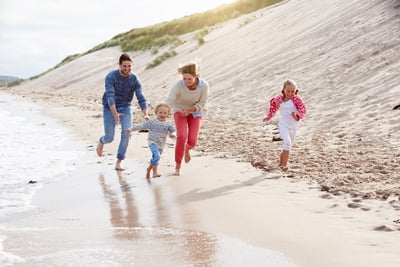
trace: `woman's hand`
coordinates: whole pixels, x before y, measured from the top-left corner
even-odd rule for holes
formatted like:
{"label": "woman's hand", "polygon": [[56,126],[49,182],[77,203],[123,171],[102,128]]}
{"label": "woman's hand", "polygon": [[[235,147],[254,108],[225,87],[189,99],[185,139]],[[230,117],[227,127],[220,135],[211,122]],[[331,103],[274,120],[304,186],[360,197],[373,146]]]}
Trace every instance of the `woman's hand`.
{"label": "woman's hand", "polygon": [[196,107],[192,106],[194,107],[187,108],[189,109],[184,109],[180,111],[179,111],[182,116],[186,116],[191,114],[192,113],[198,112],[197,111]]}
{"label": "woman's hand", "polygon": [[186,110],[181,110],[180,113],[182,116],[188,116],[190,113]]}

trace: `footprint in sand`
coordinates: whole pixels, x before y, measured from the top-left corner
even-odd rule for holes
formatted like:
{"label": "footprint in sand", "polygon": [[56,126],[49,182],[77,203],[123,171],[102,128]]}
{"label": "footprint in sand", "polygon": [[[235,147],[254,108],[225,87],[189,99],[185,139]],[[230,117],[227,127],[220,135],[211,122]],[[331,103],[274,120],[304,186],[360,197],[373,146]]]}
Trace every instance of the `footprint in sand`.
{"label": "footprint in sand", "polygon": [[389,232],[394,231],[394,230],[384,225],[380,225],[382,226],[378,226],[373,229],[376,231],[380,231]]}

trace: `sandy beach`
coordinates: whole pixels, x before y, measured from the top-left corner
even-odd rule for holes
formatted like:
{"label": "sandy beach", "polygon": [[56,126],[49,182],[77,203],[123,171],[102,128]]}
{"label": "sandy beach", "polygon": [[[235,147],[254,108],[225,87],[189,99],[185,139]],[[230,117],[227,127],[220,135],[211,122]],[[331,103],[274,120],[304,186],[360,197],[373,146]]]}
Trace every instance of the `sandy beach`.
{"label": "sandy beach", "polygon": [[[135,133],[132,137],[126,162],[127,170],[121,173],[114,171],[116,144],[105,145],[105,158],[97,158],[94,148],[102,130],[101,98],[105,74],[116,66],[121,51],[117,48],[108,48],[77,59],[39,78],[1,91],[41,105],[44,114],[53,118],[72,130],[83,144],[84,157],[75,163],[76,169],[60,182],[45,186],[35,197],[36,212],[27,217],[8,219],[7,224],[18,229],[32,229],[24,234],[9,234],[3,245],[6,251],[35,260],[38,267],[41,260],[34,255],[54,253],[59,249],[72,251],[82,249],[88,242],[106,248],[107,253],[94,257],[106,263],[108,257],[119,257],[108,250],[111,243],[116,252],[137,247],[137,226],[146,233],[155,227],[158,232],[146,243],[139,243],[156,255],[171,243],[161,244],[154,239],[169,235],[163,229],[177,231],[185,240],[173,240],[172,244],[189,248],[187,266],[221,266],[212,261],[209,244],[220,245],[237,239],[246,244],[243,260],[255,260],[226,266],[260,266],[252,253],[260,247],[284,253],[296,266],[400,266],[398,242],[400,238],[400,110],[392,109],[399,103],[400,81],[400,35],[400,4],[397,0],[376,1],[344,0],[325,1],[297,0],[283,3],[213,27],[205,38],[205,44],[199,47],[192,34],[180,37],[187,42],[176,48],[177,55],[152,69],[144,69],[155,57],[148,51],[131,53],[134,59],[133,69],[142,79],[151,107],[164,100],[170,87],[178,78],[176,71],[178,64],[201,58],[201,74],[211,85],[209,113],[204,119],[199,141],[190,163],[183,166],[181,177],[172,177],[174,140],[169,140],[159,168],[163,176],[148,183],[144,178],[149,155],[145,133]],[[289,176],[283,177],[276,167],[281,143],[272,141],[278,134],[277,127],[278,115],[268,124],[262,123],[270,98],[280,92],[283,80],[291,78],[299,83],[300,93],[308,108],[308,113],[298,132],[296,142],[291,154]],[[163,260],[173,267],[178,256],[166,259],[157,258],[154,263],[136,261],[138,266],[155,266]],[[79,262],[79,254],[67,258],[77,266],[88,266],[91,262]],[[225,249],[236,255],[240,248],[236,246]],[[190,240],[193,231],[203,237]],[[135,121],[140,121],[135,102]],[[26,242],[42,246],[22,246]]]}

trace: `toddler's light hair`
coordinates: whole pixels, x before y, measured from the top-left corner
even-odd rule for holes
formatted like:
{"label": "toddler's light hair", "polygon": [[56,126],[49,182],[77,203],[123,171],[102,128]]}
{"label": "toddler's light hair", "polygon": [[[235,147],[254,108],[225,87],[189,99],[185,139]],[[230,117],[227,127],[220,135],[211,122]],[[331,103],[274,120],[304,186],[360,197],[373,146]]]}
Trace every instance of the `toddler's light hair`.
{"label": "toddler's light hair", "polygon": [[167,108],[168,114],[171,114],[171,106],[169,104],[165,103],[159,103],[155,108],[155,110],[154,108],[156,115],[157,113],[159,108],[163,107]]}

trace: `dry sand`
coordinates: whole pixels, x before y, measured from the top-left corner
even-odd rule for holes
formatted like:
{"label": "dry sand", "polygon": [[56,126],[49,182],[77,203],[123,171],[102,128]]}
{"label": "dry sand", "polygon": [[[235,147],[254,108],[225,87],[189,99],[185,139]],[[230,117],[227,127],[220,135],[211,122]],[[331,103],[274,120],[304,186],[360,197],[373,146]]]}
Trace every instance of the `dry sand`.
{"label": "dry sand", "polygon": [[[194,210],[195,218],[187,216],[185,227],[233,236],[255,245],[279,250],[292,257],[300,266],[399,266],[398,252],[400,205],[400,110],[392,110],[399,103],[400,83],[400,2],[395,0],[377,1],[345,0],[322,1],[312,0],[297,0],[266,8],[209,29],[204,45],[198,46],[191,33],[181,38],[187,41],[176,49],[177,55],[151,70],[145,70],[146,65],[156,57],[149,52],[133,52],[134,63],[133,70],[141,77],[149,103],[153,106],[164,99],[169,89],[178,78],[176,71],[178,64],[200,58],[201,74],[211,85],[208,115],[204,120],[198,145],[191,163],[183,167],[181,177],[172,180],[169,176],[173,169],[173,141],[169,141],[160,169],[174,190],[180,207]],[[80,58],[41,77],[3,92],[20,95],[45,107],[46,113],[59,119],[74,130],[93,147],[102,132],[101,104],[104,76],[110,70],[117,67],[117,60],[121,52],[118,48],[108,48]],[[281,176],[276,169],[281,142],[273,142],[272,138],[278,136],[277,127],[278,115],[271,123],[263,124],[262,120],[268,107],[268,99],[280,91],[282,82],[288,78],[296,80],[300,86],[300,94],[308,107],[308,113],[298,133],[296,143],[291,153],[289,178],[273,179]],[[135,134],[129,149],[129,159],[146,164],[150,154],[146,145],[144,134]],[[114,161],[115,145],[107,145],[108,161]],[[114,163],[99,161],[109,168]]]}

